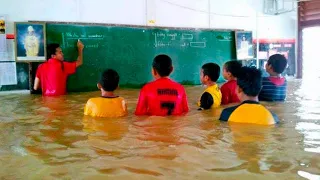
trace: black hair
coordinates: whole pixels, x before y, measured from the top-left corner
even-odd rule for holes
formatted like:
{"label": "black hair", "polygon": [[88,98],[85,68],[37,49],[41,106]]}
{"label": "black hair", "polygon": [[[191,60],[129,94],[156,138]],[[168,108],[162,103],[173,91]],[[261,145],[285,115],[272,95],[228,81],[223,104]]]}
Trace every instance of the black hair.
{"label": "black hair", "polygon": [[103,90],[108,91],[112,91],[116,90],[119,84],[119,82],[120,78],[118,73],[115,70],[111,69],[107,69],[102,73],[101,78],[99,82],[101,85],[103,89]]}
{"label": "black hair", "polygon": [[47,47],[47,59],[51,59],[52,55],[55,55],[56,53],[57,48],[61,47],[60,46],[59,44],[55,43],[50,43],[52,44],[48,44]]}
{"label": "black hair", "polygon": [[242,65],[241,61],[235,60],[231,60],[233,61],[229,61],[224,64],[224,66],[226,70],[226,71],[231,73],[233,77],[237,77],[242,66]]}
{"label": "black hair", "polygon": [[172,61],[170,57],[166,55],[162,54],[160,55],[159,55],[154,58],[152,66],[155,71],[162,77],[169,76],[171,74],[172,70]]}
{"label": "black hair", "polygon": [[240,71],[239,72],[237,79],[237,83],[239,87],[240,88],[241,88],[245,95],[246,94],[248,96],[254,97],[259,95],[260,92],[262,87],[262,72],[254,67],[242,67]]}
{"label": "black hair", "polygon": [[274,72],[278,73],[279,74],[284,73],[282,72],[286,69],[287,65],[287,60],[284,55],[279,54],[275,54],[271,56],[270,56],[268,61],[267,62],[268,65],[271,65],[272,69],[273,67]]}
{"label": "black hair", "polygon": [[[51,59],[52,57],[52,55],[56,55],[57,48],[61,47],[60,46],[59,44],[55,43],[50,43],[52,44],[48,44],[47,47],[47,60]],[[64,65],[62,61],[61,63],[61,68],[63,72],[64,70]]]}
{"label": "black hair", "polygon": [[218,64],[214,63],[207,63],[202,66],[203,74],[204,76],[208,76],[209,77],[211,81],[216,82],[218,79],[220,75],[220,66]]}

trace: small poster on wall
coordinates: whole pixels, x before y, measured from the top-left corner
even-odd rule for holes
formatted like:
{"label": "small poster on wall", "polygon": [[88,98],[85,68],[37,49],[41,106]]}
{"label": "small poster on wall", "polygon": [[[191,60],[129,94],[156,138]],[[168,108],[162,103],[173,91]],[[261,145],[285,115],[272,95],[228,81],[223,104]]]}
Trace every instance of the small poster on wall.
{"label": "small poster on wall", "polygon": [[5,34],[6,32],[6,31],[5,16],[1,15],[0,16],[0,34]]}
{"label": "small poster on wall", "polygon": [[17,77],[16,64],[13,60],[13,62],[1,62],[0,65],[0,86],[3,85],[16,85],[17,83]]}
{"label": "small poster on wall", "polygon": [[6,38],[6,24],[5,17],[4,15],[0,15],[0,61],[5,61],[7,60],[6,55],[7,55]]}
{"label": "small poster on wall", "polygon": [[249,60],[253,59],[254,55],[253,57],[254,52],[253,54],[252,37],[252,32],[250,31],[236,31],[235,35],[236,37],[236,41],[237,59],[240,60]]}
{"label": "small poster on wall", "polygon": [[46,42],[45,33],[45,24],[43,23],[18,22],[17,22],[15,24],[15,35],[16,61],[23,62],[42,62],[46,60],[46,53],[45,46]]}

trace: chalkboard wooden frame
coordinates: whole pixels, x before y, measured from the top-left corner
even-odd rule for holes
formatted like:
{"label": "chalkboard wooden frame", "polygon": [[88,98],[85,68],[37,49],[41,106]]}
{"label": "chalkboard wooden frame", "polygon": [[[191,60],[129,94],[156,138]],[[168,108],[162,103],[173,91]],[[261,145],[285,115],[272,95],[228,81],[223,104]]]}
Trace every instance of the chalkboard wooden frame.
{"label": "chalkboard wooden frame", "polygon": [[[14,22],[14,27],[15,43],[14,47],[15,53],[15,61],[18,62],[26,63],[35,62],[45,62],[46,60],[47,53],[46,50],[46,23],[44,22]],[[43,43],[44,59],[38,60],[26,59],[28,60],[19,60],[18,57],[18,47],[17,49],[18,44],[17,25],[20,25],[18,24],[35,25],[40,25],[42,26],[43,34]]]}
{"label": "chalkboard wooden frame", "polygon": [[103,23],[99,23],[81,22],[75,22],[57,21],[41,21],[31,20],[27,22],[36,23],[55,24],[61,24],[80,25],[90,25],[105,26],[124,27],[137,28],[156,29],[161,29],[180,30],[203,30],[222,31],[235,31],[233,32],[240,31],[245,31],[242,29],[226,29],[220,28],[222,29],[216,28],[202,28],[184,27],[178,27],[160,26],[153,26],[139,25],[121,24]]}

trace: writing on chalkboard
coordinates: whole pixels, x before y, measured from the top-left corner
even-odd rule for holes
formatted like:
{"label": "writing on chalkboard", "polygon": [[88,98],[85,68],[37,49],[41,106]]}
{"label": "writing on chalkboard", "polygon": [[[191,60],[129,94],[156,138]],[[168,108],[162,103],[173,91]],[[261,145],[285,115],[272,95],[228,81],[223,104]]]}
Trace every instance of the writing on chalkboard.
{"label": "writing on chalkboard", "polygon": [[92,35],[88,35],[89,38],[103,38],[105,36],[101,35],[96,34]]}
{"label": "writing on chalkboard", "polygon": [[173,42],[168,42],[158,41],[154,43],[155,47],[183,47],[187,48],[185,47],[200,48],[206,48],[206,42],[178,42],[177,43]]}
{"label": "writing on chalkboard", "polygon": [[85,40],[85,47],[88,48],[99,48],[99,43],[95,41],[90,41],[93,40],[102,40],[104,39],[104,35],[98,34],[79,34],[72,32],[65,32],[67,33],[62,33],[62,46],[65,48],[72,48],[76,47],[76,40],[80,39],[81,40]]}
{"label": "writing on chalkboard", "polygon": [[[67,38],[79,38],[79,35],[75,33],[68,32],[66,33],[65,34]],[[64,34],[63,32],[62,35],[64,35]]]}
{"label": "writing on chalkboard", "polygon": [[161,39],[162,37],[163,40],[167,38],[169,40],[176,40],[176,37],[179,35],[176,33],[165,33],[159,32],[161,33],[157,33],[153,34],[155,35],[155,38]]}
{"label": "writing on chalkboard", "polygon": [[185,33],[180,34],[176,33],[171,33],[159,32],[155,32],[157,33],[153,33],[154,37],[154,46],[157,47],[183,47],[202,48],[206,48],[206,45],[205,38],[202,38],[204,39],[199,41],[199,42],[195,40],[193,34]]}
{"label": "writing on chalkboard", "polygon": [[[99,48],[99,44],[98,43],[90,44],[86,43],[85,46],[85,48]],[[76,47],[76,43],[72,43],[67,42],[67,43],[62,45],[66,48],[75,48]]]}
{"label": "writing on chalkboard", "polygon": [[65,32],[67,33],[62,33],[63,40],[64,39],[68,40],[71,39],[69,40],[80,39],[90,39],[94,40],[96,39],[100,40],[98,39],[102,40],[104,37],[104,35],[98,34],[80,34],[69,32]]}
{"label": "writing on chalkboard", "polygon": [[171,40],[176,40],[177,34],[178,33],[173,33],[175,34],[168,34],[167,36],[171,38]]}
{"label": "writing on chalkboard", "polygon": [[192,47],[201,48],[205,48],[206,46],[206,42],[190,42],[190,46]]}
{"label": "writing on chalkboard", "polygon": [[155,43],[155,47],[168,47],[174,45],[172,43],[168,42],[159,42],[159,41]]}
{"label": "writing on chalkboard", "polygon": [[[178,33],[170,33],[156,32],[158,33],[153,33],[155,37],[164,39],[166,38],[169,39],[171,38],[171,40],[175,40],[178,38],[176,37],[180,37],[177,39],[193,40],[194,38],[195,37],[191,34],[185,33],[181,33],[183,34],[178,35]],[[170,38],[167,38],[168,37]]]}

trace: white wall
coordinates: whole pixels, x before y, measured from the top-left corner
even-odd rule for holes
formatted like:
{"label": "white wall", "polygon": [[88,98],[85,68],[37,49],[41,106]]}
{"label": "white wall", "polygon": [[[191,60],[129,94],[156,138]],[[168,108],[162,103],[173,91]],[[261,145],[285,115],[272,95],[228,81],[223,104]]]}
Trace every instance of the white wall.
{"label": "white wall", "polygon": [[253,31],[255,38],[257,31],[259,38],[271,38],[275,39],[282,38],[295,38],[295,21],[292,17],[291,13],[277,16],[265,15],[262,13],[263,9],[263,0],[148,0],[155,2],[147,8],[157,7],[153,13],[148,14],[148,18],[152,18],[155,17],[156,21],[156,25],[163,26],[197,27],[208,28],[208,27],[213,28],[241,29]]}
{"label": "white wall", "polygon": [[262,4],[263,0],[57,0],[53,1],[45,0],[8,0],[1,2],[0,13],[7,15],[8,24],[7,29],[9,33],[13,33],[13,21],[41,20],[46,21],[98,22],[105,23],[128,24],[144,25],[148,24],[148,20],[155,20],[155,25],[160,26],[188,27],[211,28],[223,28],[252,30],[255,34],[257,29],[259,38],[295,38],[295,20],[288,15],[268,16],[262,14]]}
{"label": "white wall", "polygon": [[130,24],[145,25],[146,19],[146,0],[53,0],[55,1],[47,0],[24,0],[23,2],[20,0],[2,0],[0,7],[0,14],[4,14],[7,15],[8,25],[8,32],[13,33],[13,21],[26,21],[30,20],[51,21],[87,22],[109,23],[126,24]]}

